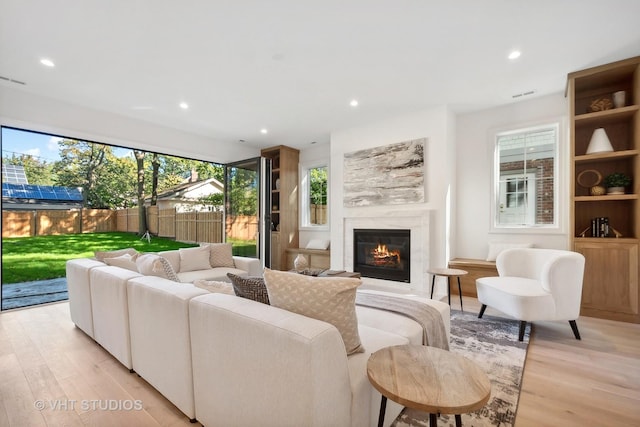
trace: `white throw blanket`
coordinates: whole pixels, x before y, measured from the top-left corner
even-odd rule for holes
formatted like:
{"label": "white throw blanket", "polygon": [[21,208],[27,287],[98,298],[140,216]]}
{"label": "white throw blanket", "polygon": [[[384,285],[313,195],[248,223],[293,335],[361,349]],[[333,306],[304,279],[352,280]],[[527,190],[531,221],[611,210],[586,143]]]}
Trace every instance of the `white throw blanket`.
{"label": "white throw blanket", "polygon": [[356,295],[356,305],[365,306],[388,311],[406,316],[418,322],[423,327],[423,344],[447,350],[449,350],[449,345],[443,320],[440,312],[435,308],[420,302],[400,297],[386,295],[363,293],[358,292]]}

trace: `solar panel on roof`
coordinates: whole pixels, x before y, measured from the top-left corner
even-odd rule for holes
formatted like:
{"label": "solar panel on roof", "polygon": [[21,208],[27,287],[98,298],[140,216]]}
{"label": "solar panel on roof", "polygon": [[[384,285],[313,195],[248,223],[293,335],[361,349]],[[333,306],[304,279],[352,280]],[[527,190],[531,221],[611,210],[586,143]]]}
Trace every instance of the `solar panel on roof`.
{"label": "solar panel on roof", "polygon": [[16,165],[2,163],[2,180],[3,182],[19,184],[27,184],[28,182],[24,168],[22,165]]}
{"label": "solar panel on roof", "polygon": [[18,199],[48,200],[69,201],[83,201],[82,193],[76,188],[71,187],[53,186],[33,185],[21,184],[3,183],[2,188],[2,197]]}

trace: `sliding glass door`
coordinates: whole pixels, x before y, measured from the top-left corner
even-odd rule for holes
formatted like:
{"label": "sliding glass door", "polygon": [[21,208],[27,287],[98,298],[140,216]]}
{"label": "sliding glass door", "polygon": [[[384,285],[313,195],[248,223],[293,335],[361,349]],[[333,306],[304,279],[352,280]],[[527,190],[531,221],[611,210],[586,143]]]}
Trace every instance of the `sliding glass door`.
{"label": "sliding glass door", "polygon": [[225,222],[227,241],[255,241],[255,251],[243,255],[254,256],[262,260],[263,266],[269,267],[271,258],[270,250],[271,244],[270,239],[271,235],[270,201],[271,195],[270,190],[270,159],[259,157],[226,164],[225,183]]}

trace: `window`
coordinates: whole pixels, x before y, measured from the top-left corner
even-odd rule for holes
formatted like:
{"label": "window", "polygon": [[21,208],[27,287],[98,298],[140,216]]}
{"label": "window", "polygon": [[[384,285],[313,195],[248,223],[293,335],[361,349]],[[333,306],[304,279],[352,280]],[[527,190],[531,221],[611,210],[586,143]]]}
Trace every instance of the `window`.
{"label": "window", "polygon": [[494,195],[494,228],[506,228],[557,227],[557,187],[558,141],[559,123],[540,126],[498,133],[496,137]]}
{"label": "window", "polygon": [[325,165],[312,165],[314,166],[301,167],[301,175],[302,179],[301,192],[301,223],[302,227],[311,227],[315,228],[328,226],[328,206],[329,202],[328,187],[328,167]]}

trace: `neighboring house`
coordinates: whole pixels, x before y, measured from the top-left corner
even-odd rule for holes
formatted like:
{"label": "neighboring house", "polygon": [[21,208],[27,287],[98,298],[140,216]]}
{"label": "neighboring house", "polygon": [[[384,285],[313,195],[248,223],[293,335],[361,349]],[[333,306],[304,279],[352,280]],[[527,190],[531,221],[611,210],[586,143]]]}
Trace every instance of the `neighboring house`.
{"label": "neighboring house", "polygon": [[83,207],[83,197],[80,189],[71,187],[38,185],[28,184],[28,182],[22,166],[2,164],[2,210],[57,210],[78,209]]}
{"label": "neighboring house", "polygon": [[[158,194],[157,205],[159,209],[176,209],[177,212],[208,211],[215,210],[214,206],[202,202],[202,199],[214,194],[223,193],[224,189],[224,185],[214,178],[210,178],[202,181],[190,181],[173,187]],[[150,206],[151,201],[151,197],[145,197],[145,206]]]}

